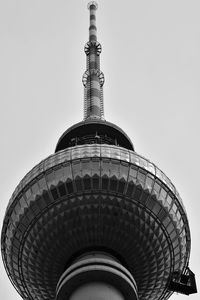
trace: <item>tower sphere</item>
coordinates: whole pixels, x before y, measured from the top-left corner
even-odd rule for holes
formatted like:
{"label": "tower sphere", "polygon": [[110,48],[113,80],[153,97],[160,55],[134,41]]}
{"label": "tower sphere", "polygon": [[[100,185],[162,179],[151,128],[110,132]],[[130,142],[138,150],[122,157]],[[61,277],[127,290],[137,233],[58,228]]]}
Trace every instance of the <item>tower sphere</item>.
{"label": "tower sphere", "polygon": [[148,300],[168,299],[174,290],[189,294],[195,291],[195,282],[193,274],[188,268],[191,243],[188,221],[184,206],[178,192],[168,177],[152,162],[135,152],[132,142],[122,129],[112,123],[105,121],[103,105],[103,89],[104,77],[100,69],[100,61],[101,45],[97,42],[96,15],[97,4],[93,0],[88,6],[90,13],[89,40],[85,48],[87,69],[83,76],[84,94],[84,120],[74,125],[64,132],[57,144],[55,153],[40,162],[24,177],[15,190],[7,207],[2,230],[1,247],[4,264],[10,280],[23,299],[58,300],[70,299],[75,300],[86,297],[94,292],[106,300],[110,292],[117,299]]}

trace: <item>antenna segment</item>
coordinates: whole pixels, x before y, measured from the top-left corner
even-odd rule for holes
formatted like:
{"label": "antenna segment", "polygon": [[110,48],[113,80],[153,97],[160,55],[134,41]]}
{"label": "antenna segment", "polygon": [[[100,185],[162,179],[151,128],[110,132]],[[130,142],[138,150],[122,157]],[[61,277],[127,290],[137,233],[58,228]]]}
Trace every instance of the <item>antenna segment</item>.
{"label": "antenna segment", "polygon": [[100,71],[100,54],[102,49],[100,44],[97,40],[96,16],[96,11],[98,7],[97,3],[94,1],[88,2],[88,8],[90,12],[89,40],[86,44],[84,50],[86,54],[86,66],[87,70],[83,75],[83,79],[82,79],[84,87],[84,120],[89,119],[104,119],[103,96],[104,73]]}

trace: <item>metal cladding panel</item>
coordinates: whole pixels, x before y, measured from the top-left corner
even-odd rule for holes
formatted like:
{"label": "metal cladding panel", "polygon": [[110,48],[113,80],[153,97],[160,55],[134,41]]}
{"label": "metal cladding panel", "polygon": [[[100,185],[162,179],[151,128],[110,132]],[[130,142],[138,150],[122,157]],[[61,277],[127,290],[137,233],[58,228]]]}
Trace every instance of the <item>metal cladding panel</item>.
{"label": "metal cladding panel", "polygon": [[41,299],[55,299],[55,288],[59,277],[68,262],[73,256],[87,248],[105,248],[116,253],[124,262],[137,282],[139,299],[158,299],[163,294],[163,299],[167,299],[170,293],[167,289],[171,272],[176,271],[182,272],[188,263],[190,248],[190,233],[187,219],[181,199],[173,184],[154,164],[132,151],[115,146],[97,144],[72,147],[52,155],[40,163],[27,174],[17,187],[8,205],[2,231],[2,250],[4,262],[9,275],[20,293],[26,299],[33,299],[37,297]]}

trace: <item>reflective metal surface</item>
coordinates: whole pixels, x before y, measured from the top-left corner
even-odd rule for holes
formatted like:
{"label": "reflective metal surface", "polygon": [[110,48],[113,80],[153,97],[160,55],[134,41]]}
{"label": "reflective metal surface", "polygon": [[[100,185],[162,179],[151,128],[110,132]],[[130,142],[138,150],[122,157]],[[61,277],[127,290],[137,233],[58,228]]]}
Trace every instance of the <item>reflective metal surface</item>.
{"label": "reflective metal surface", "polygon": [[7,271],[20,293],[25,299],[34,299],[35,295],[41,299],[54,299],[56,285],[66,263],[73,256],[88,248],[105,248],[122,258],[135,279],[138,287],[139,299],[158,299],[162,295],[164,300],[172,293],[167,290],[170,274],[175,271],[182,272],[188,263],[190,248],[190,234],[187,218],[178,193],[168,178],[152,163],[134,152],[116,146],[102,145],[84,145],[66,149],[50,156],[35,167],[25,176],[16,189],[9,203],[4,222],[2,234],[2,249],[4,261]]}

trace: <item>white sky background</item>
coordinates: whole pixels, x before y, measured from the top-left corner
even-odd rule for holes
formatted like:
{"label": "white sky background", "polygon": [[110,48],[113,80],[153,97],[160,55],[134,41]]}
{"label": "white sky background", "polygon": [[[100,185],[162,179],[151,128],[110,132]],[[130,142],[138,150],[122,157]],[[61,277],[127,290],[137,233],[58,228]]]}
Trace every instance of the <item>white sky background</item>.
{"label": "white sky background", "polygon": [[[199,172],[200,168],[199,156],[200,150],[199,132],[200,126],[200,4],[200,0],[153,0],[128,0],[124,1],[98,0],[99,8],[97,12],[98,41],[102,44],[101,69],[105,73],[104,99],[106,119],[118,125],[130,136],[138,153],[150,159],[167,174],[178,189],[185,205],[190,223],[192,242],[190,265],[199,285],[200,262],[199,247],[200,239],[198,230],[200,226]],[[17,184],[31,168],[53,152],[58,139],[65,129],[83,119],[83,89],[81,81],[82,75],[85,70],[85,56],[83,48],[88,39],[89,16],[85,0],[0,0],[0,125],[1,147],[0,175],[1,189],[0,213],[1,227],[5,210],[9,199]],[[21,299],[10,283],[1,262],[0,267],[0,299],[16,300]],[[198,294],[189,297],[175,294],[170,298],[179,300],[199,298]]]}

